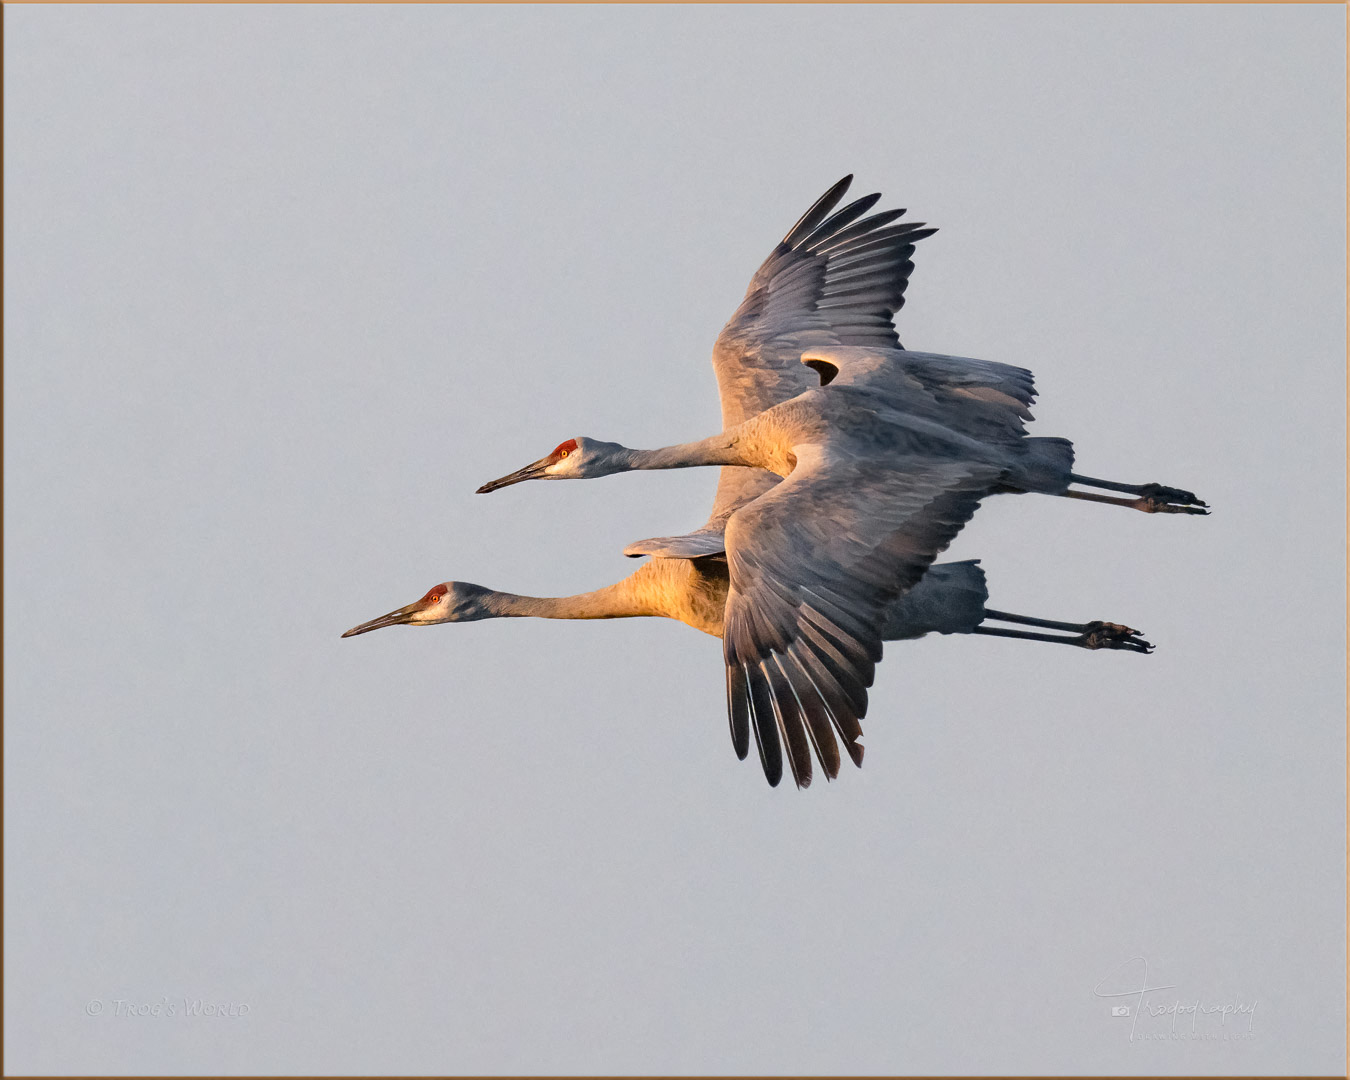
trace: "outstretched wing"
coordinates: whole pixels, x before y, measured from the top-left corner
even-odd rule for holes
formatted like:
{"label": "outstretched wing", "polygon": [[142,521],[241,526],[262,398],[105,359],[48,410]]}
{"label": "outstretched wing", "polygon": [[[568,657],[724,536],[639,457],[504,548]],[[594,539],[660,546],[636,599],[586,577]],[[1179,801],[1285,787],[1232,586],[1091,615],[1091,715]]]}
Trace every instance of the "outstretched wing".
{"label": "outstretched wing", "polygon": [[798,787],[811,782],[811,746],[829,778],[837,774],[840,759],[831,726],[838,732],[855,763],[861,763],[860,727],[881,646],[888,605],[920,579],[937,554],[945,549],[1003,473],[998,467],[973,462],[912,459],[883,467],[873,462],[849,461],[826,466],[820,451],[802,446],[794,472],[776,488],[739,510],[729,521],[725,537],[730,577],[724,629],[729,714],[734,748],[744,758],[752,729],[767,779],[776,785],[782,776],[782,744],[786,743],[789,766]]}
{"label": "outstretched wing", "polygon": [[[902,209],[865,216],[881,197],[872,193],[833,213],[853,179],[847,175],[822,195],[781,241],[753,276],[743,301],[719,335],[713,351],[713,363],[719,385],[724,430],[817,385],[817,379],[797,361],[808,346],[869,345],[900,348],[891,318],[904,302],[915,242],[937,231],[920,223],[891,224],[906,212]],[[722,470],[712,518],[720,518],[771,488],[778,480],[764,471],[729,466]]]}

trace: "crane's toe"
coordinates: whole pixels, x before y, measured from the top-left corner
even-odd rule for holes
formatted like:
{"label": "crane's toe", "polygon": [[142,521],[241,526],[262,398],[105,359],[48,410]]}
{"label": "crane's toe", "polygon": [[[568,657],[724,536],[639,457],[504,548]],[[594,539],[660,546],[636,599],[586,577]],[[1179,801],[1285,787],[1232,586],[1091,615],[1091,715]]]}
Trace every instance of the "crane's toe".
{"label": "crane's toe", "polygon": [[1208,504],[1191,492],[1154,483],[1141,485],[1139,505],[1146,512],[1208,514]]}
{"label": "crane's toe", "polygon": [[1127,626],[1101,621],[1096,621],[1086,624],[1081,639],[1082,646],[1089,649],[1123,649],[1151,653],[1155,647],[1140,636],[1140,632]]}
{"label": "crane's toe", "polygon": [[1145,496],[1135,500],[1133,506],[1146,513],[1186,514],[1206,516],[1211,512],[1205,506],[1181,505],[1150,496]]}

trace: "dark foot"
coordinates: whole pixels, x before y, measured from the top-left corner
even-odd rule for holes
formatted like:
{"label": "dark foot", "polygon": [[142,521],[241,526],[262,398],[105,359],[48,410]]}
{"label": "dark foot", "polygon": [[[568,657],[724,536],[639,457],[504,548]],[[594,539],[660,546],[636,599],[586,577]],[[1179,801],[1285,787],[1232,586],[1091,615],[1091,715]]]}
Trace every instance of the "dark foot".
{"label": "dark foot", "polygon": [[1135,501],[1136,507],[1144,512],[1155,513],[1173,513],[1208,514],[1207,504],[1192,493],[1184,490],[1151,483],[1143,485],[1139,488],[1140,498]]}
{"label": "dark foot", "polygon": [[1154,651],[1154,646],[1139,636],[1139,632],[1126,626],[1099,621],[1087,623],[1078,644],[1087,649],[1125,649],[1148,653]]}

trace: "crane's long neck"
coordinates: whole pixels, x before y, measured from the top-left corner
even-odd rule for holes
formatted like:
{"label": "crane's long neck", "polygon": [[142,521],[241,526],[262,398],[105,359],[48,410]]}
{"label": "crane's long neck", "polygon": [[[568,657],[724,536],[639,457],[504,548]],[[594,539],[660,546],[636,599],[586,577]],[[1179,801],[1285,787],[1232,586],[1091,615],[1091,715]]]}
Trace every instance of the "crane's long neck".
{"label": "crane's long neck", "polygon": [[631,578],[610,586],[589,592],[562,597],[536,597],[495,591],[488,594],[481,600],[481,609],[485,618],[526,617],[557,619],[601,619],[664,615],[633,584]]}
{"label": "crane's long neck", "polygon": [[627,450],[628,468],[634,470],[670,469],[714,465],[756,466],[764,463],[754,447],[734,431],[721,433],[706,439],[649,450]]}

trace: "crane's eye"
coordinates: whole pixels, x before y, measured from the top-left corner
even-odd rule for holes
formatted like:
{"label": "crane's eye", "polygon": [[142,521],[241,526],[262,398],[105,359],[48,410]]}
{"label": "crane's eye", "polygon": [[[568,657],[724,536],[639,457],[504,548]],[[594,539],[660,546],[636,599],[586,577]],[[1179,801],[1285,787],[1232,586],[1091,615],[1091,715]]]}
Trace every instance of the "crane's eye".
{"label": "crane's eye", "polygon": [[569,455],[569,451],[565,450],[564,449],[561,453],[561,458],[565,458]]}

